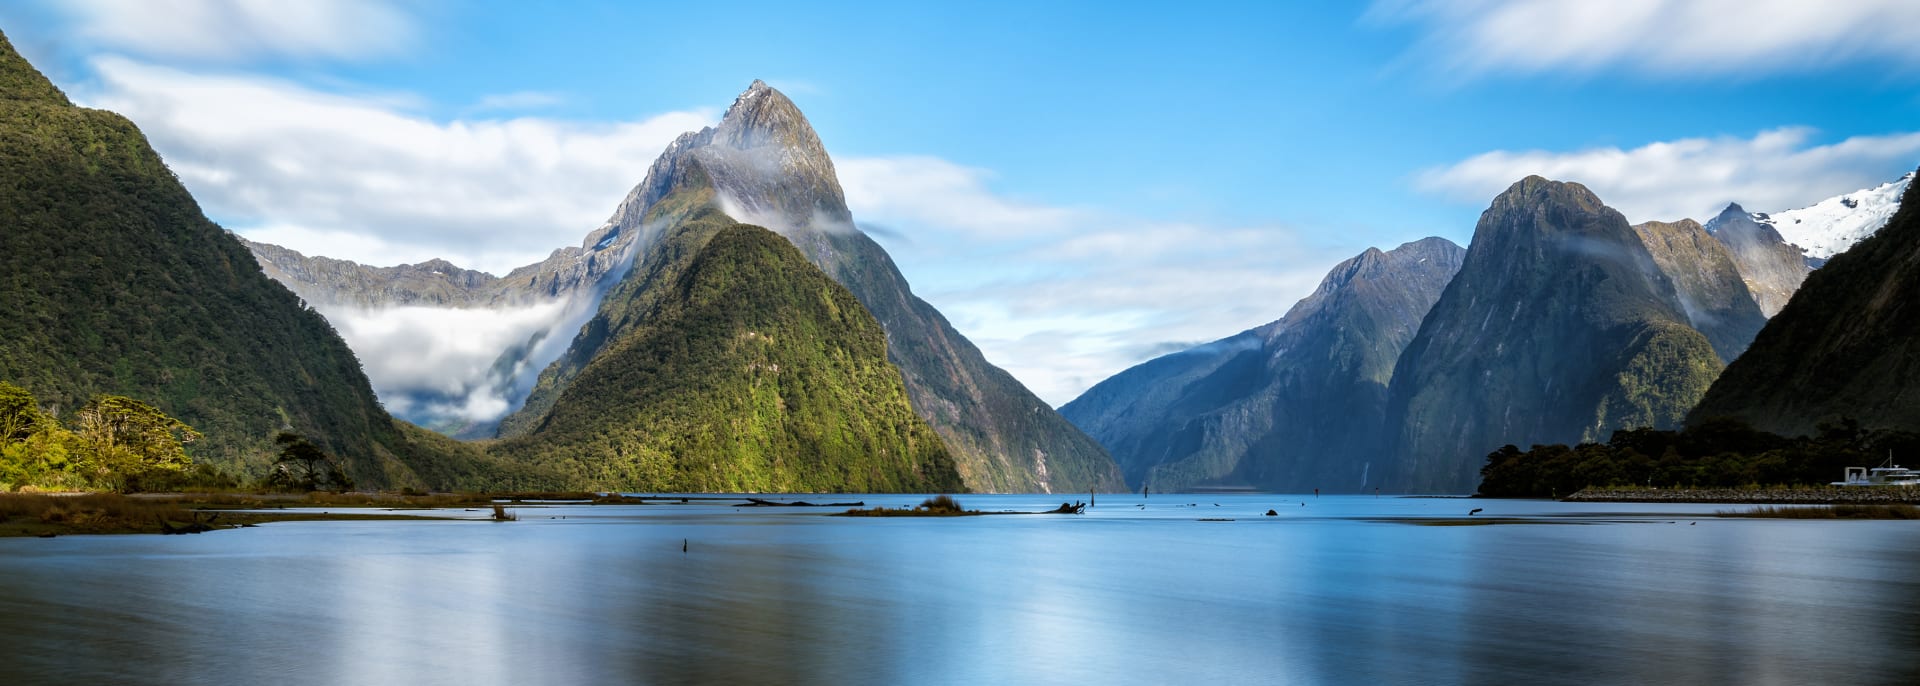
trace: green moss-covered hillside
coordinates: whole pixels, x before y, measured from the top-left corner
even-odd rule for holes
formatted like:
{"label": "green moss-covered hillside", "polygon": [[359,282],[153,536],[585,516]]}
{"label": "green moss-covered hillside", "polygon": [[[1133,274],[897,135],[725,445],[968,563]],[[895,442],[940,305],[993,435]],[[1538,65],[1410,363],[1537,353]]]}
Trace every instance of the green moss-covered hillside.
{"label": "green moss-covered hillside", "polygon": [[476,452],[421,438],[393,421],[377,403],[354,355],[320,315],[305,308],[293,294],[267,278],[237,239],[209,221],[132,123],[111,112],[75,107],[0,36],[0,379],[22,385],[56,414],[69,414],[100,393],[138,397],[205,434],[191,449],[195,458],[246,476],[258,475],[276,452],[271,438],[283,428],[300,432],[345,460],[352,477],[362,485],[460,485],[489,471]]}
{"label": "green moss-covered hillside", "polygon": [[737,223],[709,207],[678,223],[602,306],[601,316],[582,335],[608,335],[607,342],[553,400],[543,419],[521,436],[495,444],[495,455],[544,470],[579,488],[657,491],[953,491],[963,488],[945,445],[909,405],[899,371],[887,362],[887,336],[857,299],[810,263],[785,239],[765,229]]}

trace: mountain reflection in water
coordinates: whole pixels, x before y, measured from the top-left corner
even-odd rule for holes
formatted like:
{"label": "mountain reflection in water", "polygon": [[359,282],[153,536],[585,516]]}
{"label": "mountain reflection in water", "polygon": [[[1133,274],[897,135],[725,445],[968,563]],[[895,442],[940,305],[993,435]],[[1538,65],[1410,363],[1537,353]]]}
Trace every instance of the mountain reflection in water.
{"label": "mountain reflection in water", "polygon": [[[1707,515],[1730,506],[1614,505],[1409,498],[1154,494],[1101,496],[1088,515],[873,519],[828,517],[815,508],[736,508],[710,503],[520,508],[520,522],[292,522],[185,537],[119,536],[0,540],[0,660],[9,683],[957,683],[1920,683],[1912,649],[1920,643],[1920,524],[1898,521],[1726,520]],[[981,510],[1051,510],[1063,496],[967,496],[960,502]],[[1416,523],[1466,523],[1474,506],[1489,516],[1560,525],[1420,526]],[[919,496],[834,496],[900,506]]]}

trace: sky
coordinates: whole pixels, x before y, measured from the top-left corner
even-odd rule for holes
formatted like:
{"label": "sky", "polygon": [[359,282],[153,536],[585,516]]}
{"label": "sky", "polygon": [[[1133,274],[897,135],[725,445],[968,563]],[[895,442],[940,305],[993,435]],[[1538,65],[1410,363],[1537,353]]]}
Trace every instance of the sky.
{"label": "sky", "polygon": [[1758,212],[1789,209],[1893,179],[1920,164],[1920,3],[1903,0],[1734,0],[1258,2],[690,3],[347,0],[16,0],[0,4],[0,30],[77,103],[121,112],[139,125],[212,219],[248,238],[381,266],[440,258],[498,274],[539,259],[601,225],[674,135],[709,124],[756,77],[784,91],[805,112],[832,155],[856,220],[889,250],[912,286],[998,363],[1055,406],[1135,363],[1278,319],[1341,259],[1436,234],[1466,245],[1479,213],[1501,189],[1529,173],[1584,183],[1633,221],[1709,217],[1729,201]]}

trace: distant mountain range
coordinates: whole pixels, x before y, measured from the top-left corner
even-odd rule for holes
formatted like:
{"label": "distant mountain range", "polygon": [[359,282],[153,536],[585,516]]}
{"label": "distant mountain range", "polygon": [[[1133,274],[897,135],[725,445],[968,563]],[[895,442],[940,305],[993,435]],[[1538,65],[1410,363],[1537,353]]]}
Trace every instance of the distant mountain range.
{"label": "distant mountain range", "polygon": [[[1643,426],[1673,428],[1682,422],[1728,363],[1740,358],[1823,259],[1879,228],[1913,175],[1890,184],[1829,199],[1804,210],[1754,215],[1733,204],[1710,221],[1645,222],[1632,226],[1582,186],[1530,177],[1506,191],[1485,212],[1470,247],[1441,275],[1401,263],[1368,278],[1352,278],[1365,256],[1336,267],[1319,289],[1278,322],[1129,368],[1092,388],[1061,411],[1110,449],[1133,488],[1247,487],[1283,491],[1471,492],[1486,454],[1503,445],[1603,440],[1615,429]],[[1371,295],[1334,297],[1364,283]],[[1802,244],[1792,244],[1777,227],[1784,225]],[[1406,246],[1382,255],[1389,264]]]}
{"label": "distant mountain range", "polygon": [[1130,484],[1171,492],[1200,487],[1236,487],[1295,493],[1320,488],[1333,492],[1358,492],[1368,480],[1364,443],[1383,424],[1388,384],[1401,352],[1460,265],[1466,251],[1443,238],[1427,238],[1384,252],[1373,248],[1335,267],[1312,294],[1295,305],[1281,320],[1214,342],[1152,360],[1107,379],[1061,408],[1061,413],[1110,448]]}
{"label": "distant mountain range", "polygon": [[[243,241],[208,222],[134,126],[114,114],[76,107],[0,39],[0,235],[0,379],[24,385],[58,414],[104,392],[142,397],[206,433],[194,455],[248,475],[264,470],[274,432],[293,428],[343,459],[352,478],[366,486],[747,490],[1115,491],[1132,487],[1421,492],[1470,491],[1487,453],[1503,445],[1598,440],[1617,429],[1734,417],[1778,433],[1805,433],[1832,419],[1910,431],[1920,419],[1912,341],[1920,331],[1916,211],[1904,203],[1914,175],[1789,212],[1753,213],[1733,204],[1710,220],[1629,223],[1584,186],[1529,176],[1492,200],[1466,249],[1434,237],[1346,260],[1280,320],[1122,372],[1055,412],[994,365],[911,290],[884,250],[856,226],[823,144],[791,100],[757,80],[713,127],[679,137],[607,220],[580,243],[500,278],[440,261],[376,268]],[[513,322],[479,347],[476,375],[446,389],[402,387],[386,405],[426,416],[481,398],[486,420],[435,424],[443,432],[500,437],[486,446],[449,440],[388,416],[348,346],[370,320],[403,321],[454,311]]]}

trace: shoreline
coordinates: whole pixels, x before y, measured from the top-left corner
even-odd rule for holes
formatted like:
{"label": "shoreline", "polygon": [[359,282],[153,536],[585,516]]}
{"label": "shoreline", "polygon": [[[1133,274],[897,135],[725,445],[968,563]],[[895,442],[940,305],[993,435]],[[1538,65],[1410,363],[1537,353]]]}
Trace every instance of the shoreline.
{"label": "shoreline", "polygon": [[1882,504],[1920,504],[1920,488],[1886,487],[1850,487],[1829,486],[1815,487],[1746,489],[1728,488],[1700,489],[1650,489],[1638,488],[1585,489],[1561,499],[1563,502],[1670,503],[1788,505]]}

